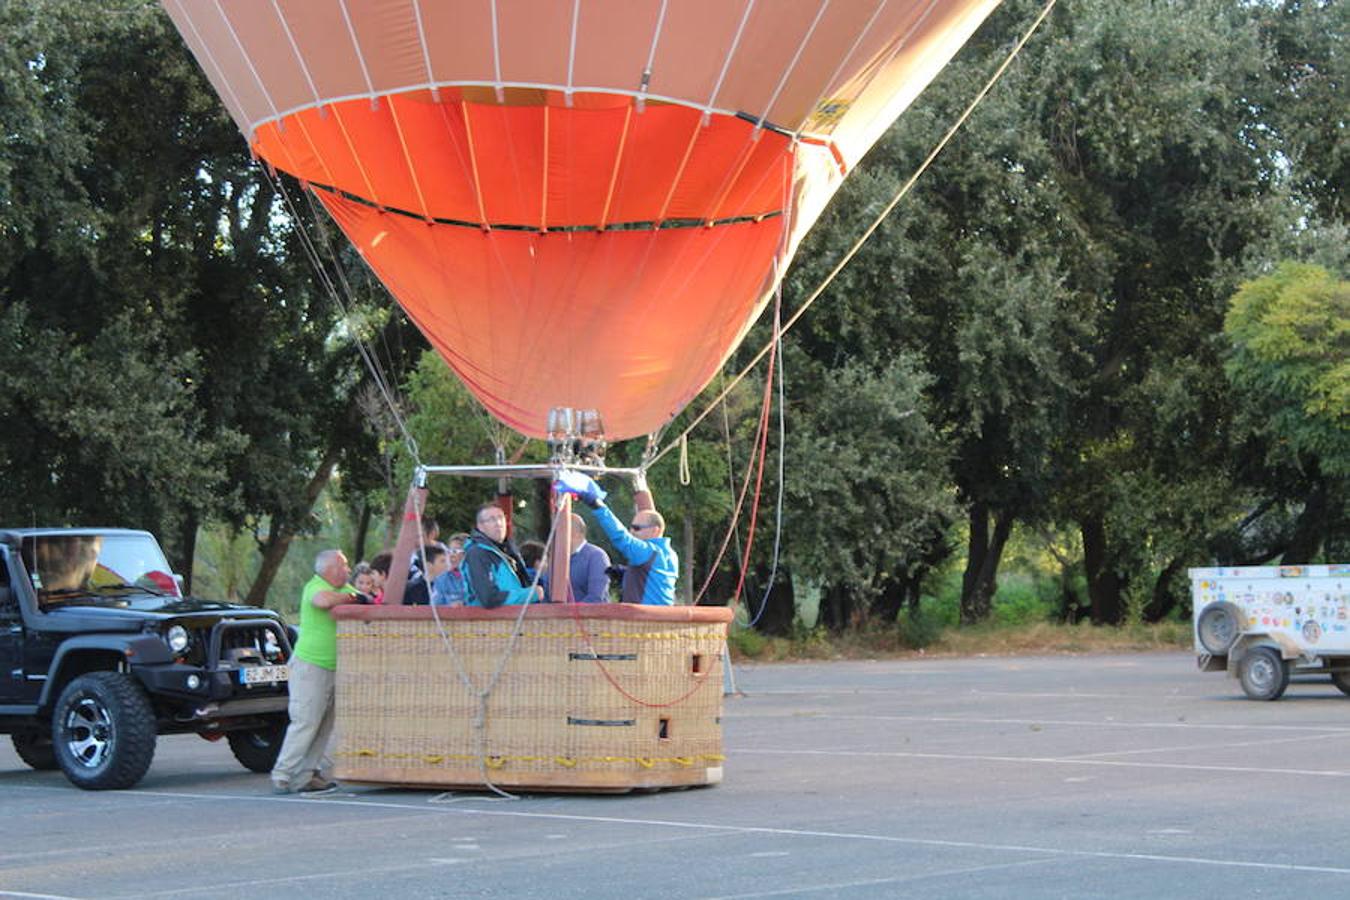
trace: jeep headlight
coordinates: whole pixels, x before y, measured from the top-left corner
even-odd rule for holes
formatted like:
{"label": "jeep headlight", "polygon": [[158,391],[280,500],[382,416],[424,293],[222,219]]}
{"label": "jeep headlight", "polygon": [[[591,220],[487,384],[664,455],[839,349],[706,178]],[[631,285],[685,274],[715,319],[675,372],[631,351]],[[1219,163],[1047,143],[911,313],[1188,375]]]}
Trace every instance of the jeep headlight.
{"label": "jeep headlight", "polygon": [[167,631],[165,636],[168,644],[171,650],[174,654],[180,654],[184,652],[190,644],[190,636],[188,630],[181,625],[173,625]]}

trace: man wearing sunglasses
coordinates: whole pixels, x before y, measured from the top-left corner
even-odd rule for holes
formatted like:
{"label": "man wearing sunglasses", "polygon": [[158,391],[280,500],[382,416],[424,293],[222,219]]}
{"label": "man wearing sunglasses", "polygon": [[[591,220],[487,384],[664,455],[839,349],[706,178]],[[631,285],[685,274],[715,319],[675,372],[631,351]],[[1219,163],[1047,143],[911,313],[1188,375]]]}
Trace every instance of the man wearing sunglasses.
{"label": "man wearing sunglasses", "polygon": [[555,491],[575,495],[593,509],[595,517],[616,551],[624,557],[627,563],[622,585],[622,602],[650,605],[673,605],[679,566],[678,557],[669,539],[664,536],[665,520],[655,509],[635,511],[629,526],[625,526],[604,503],[607,493],[592,479],[583,473],[564,471],[554,483]]}

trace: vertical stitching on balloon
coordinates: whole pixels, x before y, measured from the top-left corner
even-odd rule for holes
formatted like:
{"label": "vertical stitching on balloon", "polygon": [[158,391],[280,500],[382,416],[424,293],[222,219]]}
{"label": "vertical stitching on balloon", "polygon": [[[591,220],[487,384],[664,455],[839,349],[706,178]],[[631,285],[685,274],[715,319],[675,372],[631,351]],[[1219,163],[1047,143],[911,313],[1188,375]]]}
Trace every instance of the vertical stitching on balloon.
{"label": "vertical stitching on balloon", "polygon": [[629,103],[625,110],[625,118],[618,146],[616,151],[604,205],[598,225],[598,230],[603,232],[607,226],[608,218],[614,192],[631,123],[633,104]]}
{"label": "vertical stitching on balloon", "polygon": [[[247,119],[247,112],[233,88],[223,69],[215,59],[208,42],[203,39],[192,17],[180,0],[174,0],[180,14],[186,21],[207,60],[215,71],[220,82],[230,97],[241,118]],[[250,121],[248,126],[251,133],[246,135],[246,140],[252,145],[256,128]]]}
{"label": "vertical stitching on balloon", "polygon": [[308,67],[300,51],[292,31],[281,10],[277,0],[272,0],[272,4],[282,28],[286,35],[297,62],[310,88],[316,107],[322,106],[322,102],[319,92]]}
{"label": "vertical stitching on balloon", "polygon": [[346,0],[339,0],[339,2],[352,44],[356,53],[372,104],[376,102],[375,90],[369,72],[360,43],[357,36],[347,7]]}
{"label": "vertical stitching on balloon", "polygon": [[428,83],[434,99],[440,101],[439,88],[436,83],[432,64],[419,0],[413,0],[413,9],[423,56],[424,66],[426,70]]}
{"label": "vertical stitching on balloon", "polygon": [[744,31],[746,24],[755,4],[755,0],[747,0],[747,4],[715,85],[703,112],[702,122],[706,126],[709,121],[716,99],[733,59]]}
{"label": "vertical stitching on balloon", "polygon": [[422,212],[423,218],[430,224],[433,218],[428,206],[415,169],[415,165],[395,106],[395,96],[391,94],[387,99],[387,104],[391,117],[403,154]]}
{"label": "vertical stitching on balloon", "polygon": [[781,77],[766,105],[755,126],[757,131],[763,127],[769,113],[782,91],[800,59],[806,46],[811,39],[819,23],[830,3],[830,0],[822,0],[821,4],[813,21],[799,44],[795,53]]}
{"label": "vertical stitching on balloon", "polygon": [[216,7],[230,34],[241,57],[245,62],[257,85],[273,114],[278,121],[278,126],[281,127],[279,111],[273,101],[269,92],[264,84],[237,34],[232,22],[228,18],[220,4],[220,0],[216,0]]}
{"label": "vertical stitching on balloon", "polygon": [[811,116],[833,89],[835,82],[877,20],[882,10],[890,0],[880,0],[870,19],[856,38],[848,53],[844,56],[826,81],[803,121],[794,134],[794,140],[799,140],[807,122]]}
{"label": "vertical stitching on balloon", "polygon": [[467,101],[461,100],[460,102],[468,145],[469,160],[473,176],[475,195],[483,229],[488,232],[491,228],[486,213],[473,139],[473,134]]}
{"label": "vertical stitching on balloon", "polygon": [[335,105],[331,108],[334,117],[344,138],[345,142],[360,173],[370,195],[369,199],[377,207],[382,206],[377,193],[362,162],[343,120],[339,106]]}
{"label": "vertical stitching on balloon", "polygon": [[574,75],[574,67],[580,11],[580,0],[574,0],[574,5],[569,52],[567,78],[567,86],[565,92],[565,102],[567,107],[572,107],[573,103]]}
{"label": "vertical stitching on balloon", "polygon": [[650,84],[655,54],[663,27],[668,5],[668,0],[661,0],[661,6],[654,29],[647,61],[641,76],[637,98],[638,111],[642,112],[645,107],[645,100]]}

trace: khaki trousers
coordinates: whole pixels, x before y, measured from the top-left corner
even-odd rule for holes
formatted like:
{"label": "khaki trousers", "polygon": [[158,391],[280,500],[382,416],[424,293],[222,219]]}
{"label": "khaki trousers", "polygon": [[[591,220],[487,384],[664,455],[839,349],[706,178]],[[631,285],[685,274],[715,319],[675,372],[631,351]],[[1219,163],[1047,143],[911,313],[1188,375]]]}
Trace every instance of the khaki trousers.
{"label": "khaki trousers", "polygon": [[291,678],[289,684],[289,723],[283,744],[271,775],[274,784],[289,784],[297,788],[304,784],[315,774],[328,778],[334,761],[327,751],[335,724],[335,672],[294,658],[291,662]]}

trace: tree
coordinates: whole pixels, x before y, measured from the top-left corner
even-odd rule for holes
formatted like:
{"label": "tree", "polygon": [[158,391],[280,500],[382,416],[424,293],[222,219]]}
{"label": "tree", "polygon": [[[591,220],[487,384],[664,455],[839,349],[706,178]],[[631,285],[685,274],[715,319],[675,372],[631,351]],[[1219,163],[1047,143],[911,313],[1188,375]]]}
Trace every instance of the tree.
{"label": "tree", "polygon": [[1241,401],[1240,423],[1246,435],[1263,450],[1263,478],[1272,478],[1279,494],[1301,500],[1301,508],[1282,553],[1285,563],[1306,563],[1317,557],[1326,538],[1347,533],[1347,502],[1350,498],[1350,283],[1317,266],[1285,262],[1269,275],[1244,284],[1233,297],[1225,322],[1225,333],[1232,345],[1225,368]]}
{"label": "tree", "polygon": [[[57,404],[30,404],[20,411],[47,467],[43,477],[20,478],[32,487],[24,507],[36,518],[137,524],[160,532],[176,566],[190,576],[198,525],[215,516],[255,532],[263,564],[247,600],[260,603],[294,536],[312,527],[311,506],[343,459],[369,451],[354,399],[364,377],[351,342],[339,326],[343,312],[311,273],[302,244],[308,237],[324,242],[323,222],[308,236],[288,217],[269,173],[249,160],[246,147],[159,6],[133,0],[98,6],[54,0],[0,7],[0,25],[7,36],[0,101],[7,139],[0,148],[0,194],[11,201],[0,215],[0,283],[12,336],[35,335],[69,363],[51,387],[23,373],[18,398],[58,390],[61,383],[100,384],[106,414],[119,418],[128,441],[142,434],[138,452],[97,454],[99,443],[85,439],[87,453],[70,453],[73,418]],[[16,431],[0,436],[5,457],[30,463]],[[69,486],[110,483],[116,488],[69,503]],[[120,352],[127,372],[97,356]],[[135,371],[143,359],[151,373]]]}

